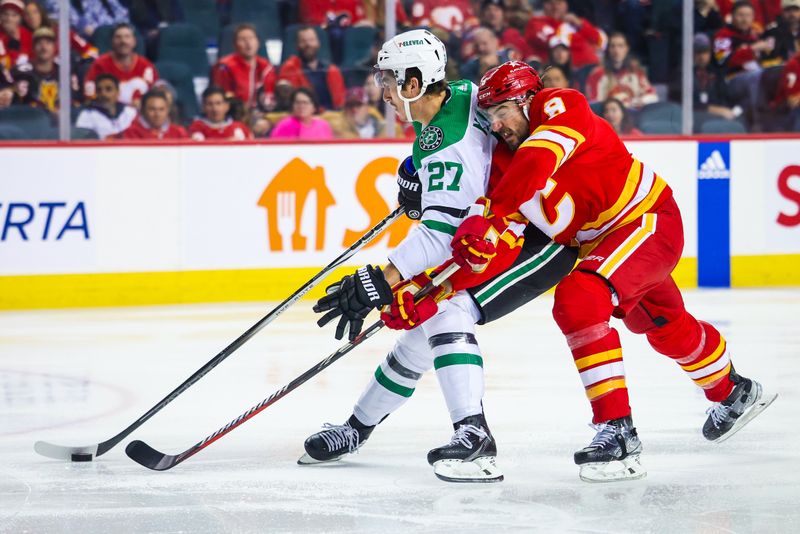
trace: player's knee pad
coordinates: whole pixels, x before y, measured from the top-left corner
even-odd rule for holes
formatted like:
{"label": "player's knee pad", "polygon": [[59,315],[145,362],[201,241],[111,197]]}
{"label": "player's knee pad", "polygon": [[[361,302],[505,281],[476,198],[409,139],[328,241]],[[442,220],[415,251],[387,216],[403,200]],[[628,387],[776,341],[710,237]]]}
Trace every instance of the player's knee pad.
{"label": "player's knee pad", "polygon": [[406,332],[400,336],[393,349],[387,357],[387,363],[391,364],[390,359],[393,359],[403,367],[408,369],[416,373],[424,373],[433,367],[433,355],[428,346],[427,338],[421,328],[417,328]]}
{"label": "player's knee pad", "polygon": [[553,316],[561,331],[565,334],[570,334],[600,324],[607,324],[614,307],[611,300],[611,291],[605,280],[597,275],[581,271],[573,271],[560,282],[556,288]]}

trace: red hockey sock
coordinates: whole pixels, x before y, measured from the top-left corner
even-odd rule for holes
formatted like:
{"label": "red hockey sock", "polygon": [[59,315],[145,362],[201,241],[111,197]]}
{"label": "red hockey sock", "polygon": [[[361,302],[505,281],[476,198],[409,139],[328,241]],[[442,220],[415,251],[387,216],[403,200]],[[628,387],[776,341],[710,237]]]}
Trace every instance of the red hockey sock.
{"label": "red hockey sock", "polygon": [[575,270],[557,286],[553,312],[555,320],[565,335],[593,411],[593,423],[599,423],[630,415],[630,409],[620,342],[617,331],[608,325],[613,307],[609,288],[600,277]]}
{"label": "red hockey sock", "polygon": [[725,340],[716,328],[707,323],[697,320],[686,311],[680,318],[660,328],[647,331],[647,337],[653,349],[674,359],[696,384],[703,389],[707,399],[713,402],[719,402],[725,399],[731,391],[734,385],[730,379],[731,363]]}

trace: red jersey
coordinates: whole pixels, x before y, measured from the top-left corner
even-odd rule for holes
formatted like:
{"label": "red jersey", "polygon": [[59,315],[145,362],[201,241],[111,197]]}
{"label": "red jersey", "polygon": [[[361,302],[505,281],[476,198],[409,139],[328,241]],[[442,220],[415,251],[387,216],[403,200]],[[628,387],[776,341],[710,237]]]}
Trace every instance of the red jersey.
{"label": "red jersey", "polygon": [[774,106],[780,106],[786,103],[789,98],[793,97],[797,98],[800,93],[800,52],[789,59],[782,69],[781,76],[777,92],[772,104]]}
{"label": "red jersey", "polygon": [[758,40],[758,35],[753,28],[748,32],[741,32],[730,25],[724,27],[715,34],[713,42],[713,52],[718,64],[723,66],[727,75],[735,74],[743,70],[748,63],[753,63],[757,61],[757,55],[750,45]]}
{"label": "red jersey", "polygon": [[530,44],[534,56],[544,63],[548,62],[551,38],[556,37],[568,44],[571,54],[573,67],[577,69],[587,65],[597,64],[599,60],[597,50],[604,45],[605,38],[601,32],[585,19],[581,19],[581,25],[577,28],[571,24],[547,16],[535,16],[530,18],[525,29],[525,37]]}
{"label": "red jersey", "polygon": [[253,135],[246,125],[238,121],[228,120],[218,123],[213,123],[206,119],[196,119],[189,127],[188,131],[192,139],[199,141],[211,139],[220,140],[243,140],[252,139]]}
{"label": "red jersey", "polygon": [[593,113],[585,97],[577,90],[549,88],[539,91],[529,105],[530,135],[518,148],[508,169],[490,193],[492,212],[499,216],[506,216],[518,210],[534,224],[555,241],[566,245],[580,244],[582,258],[609,233],[651,211],[671,196],[671,190],[664,180],[634,158],[608,123]]}
{"label": "red jersey", "polygon": [[448,32],[455,31],[460,31],[478,24],[478,20],[473,11],[470,0],[456,0],[445,2],[438,0],[414,0],[411,9],[411,22],[413,26],[424,26],[443,29]]}
{"label": "red jersey", "polygon": [[131,123],[127,129],[112,137],[116,139],[131,140],[155,140],[178,139],[185,139],[189,137],[187,133],[183,127],[169,123],[160,129],[152,128],[141,116]]}
{"label": "red jersey", "polygon": [[228,96],[233,96],[245,104],[249,108],[256,106],[256,92],[263,87],[266,95],[272,95],[277,77],[276,70],[267,59],[257,56],[253,63],[248,62],[245,58],[237,54],[231,54],[222,58],[212,70],[212,84],[221,87]]}
{"label": "red jersey", "polygon": [[301,22],[305,24],[317,26],[325,26],[327,22],[336,18],[341,15],[345,15],[350,19],[350,23],[353,24],[363,20],[365,16],[363,0],[300,0],[299,5],[299,13]]}
{"label": "red jersey", "polygon": [[18,41],[13,39],[8,35],[4,31],[0,30],[0,64],[8,70],[18,64],[29,62],[33,54],[32,34],[26,27],[19,27],[20,36]]}
{"label": "red jersey", "polygon": [[115,61],[110,52],[101,55],[90,67],[86,76],[84,86],[84,90],[86,98],[95,98],[95,78],[102,73],[107,73],[115,76],[120,81],[120,92],[119,101],[124,104],[130,104],[137,100],[150,89],[158,78],[158,74],[153,64],[144,57],[134,54],[131,69],[125,69]]}

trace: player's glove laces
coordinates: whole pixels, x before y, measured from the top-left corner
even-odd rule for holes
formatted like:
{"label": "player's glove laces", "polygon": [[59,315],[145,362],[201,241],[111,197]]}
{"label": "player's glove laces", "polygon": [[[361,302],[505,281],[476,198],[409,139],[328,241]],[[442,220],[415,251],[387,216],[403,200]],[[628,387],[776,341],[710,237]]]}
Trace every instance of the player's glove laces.
{"label": "player's glove laces", "polygon": [[422,273],[409,280],[401,281],[392,288],[394,298],[390,305],[384,307],[381,314],[381,318],[388,328],[399,330],[410,330],[434,316],[438,310],[438,302],[450,297],[454,294],[440,285],[434,288],[416,303],[414,295],[432,280],[426,273]]}
{"label": "player's glove laces", "polygon": [[316,313],[328,312],[318,320],[317,324],[321,327],[335,318],[340,317],[336,330],[335,339],[342,339],[347,332],[348,338],[352,342],[362,330],[364,320],[371,310],[392,303],[392,290],[385,278],[380,268],[368,265],[359,269],[352,275],[345,276],[342,280],[330,286],[326,290],[327,295],[319,300],[313,308]]}

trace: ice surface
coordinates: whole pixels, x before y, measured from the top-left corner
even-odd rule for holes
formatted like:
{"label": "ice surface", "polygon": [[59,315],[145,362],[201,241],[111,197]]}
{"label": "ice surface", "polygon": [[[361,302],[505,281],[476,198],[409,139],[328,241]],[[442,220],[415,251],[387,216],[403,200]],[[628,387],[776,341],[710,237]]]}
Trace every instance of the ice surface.
{"label": "ice surface", "polygon": [[[393,332],[383,331],[331,368],[204,451],[168,472],[151,472],[131,462],[123,453],[127,441],[92,463],[63,463],[35,455],[32,444],[39,439],[66,445],[86,445],[107,439],[133,421],[270,309],[270,304],[222,305],[0,313],[0,533],[271,532],[796,532],[800,523],[800,404],[797,385],[800,381],[800,289],[691,291],[686,294],[689,311],[718,325],[728,339],[737,369],[780,394],[776,402],[730,441],[717,445],[705,442],[700,433],[707,401],[675,364],[651,351],[642,338],[622,333],[634,417],[644,444],[643,463],[650,473],[643,481],[596,485],[580,482],[571,454],[592,438],[589,408],[566,346],[549,314],[552,301],[546,296],[502,321],[479,329],[487,376],[486,413],[499,445],[498,461],[507,481],[491,485],[455,485],[438,481],[424,459],[429,448],[444,443],[453,431],[434,375],[426,376],[408,404],[381,424],[360,453],[334,465],[297,467],[303,440],[325,422],[342,422],[394,338]],[[303,302],[271,325],[133,435],[168,453],[181,451],[212,432],[326,356],[340,344],[313,324],[309,305]]]}

